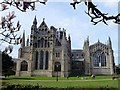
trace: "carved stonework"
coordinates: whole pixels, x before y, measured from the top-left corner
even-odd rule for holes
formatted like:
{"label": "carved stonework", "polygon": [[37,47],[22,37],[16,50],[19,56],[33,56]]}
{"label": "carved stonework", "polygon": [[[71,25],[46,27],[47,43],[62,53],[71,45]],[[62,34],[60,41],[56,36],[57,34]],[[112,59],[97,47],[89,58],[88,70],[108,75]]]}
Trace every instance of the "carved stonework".
{"label": "carved stonework", "polygon": [[[71,38],[69,34],[68,39],[66,35],[66,30],[64,29],[59,28],[59,30],[53,26],[52,25],[49,29],[45,21],[45,19],[43,19],[43,20],[39,27],[37,27],[37,20],[35,16],[31,30],[31,35],[28,35],[31,37],[28,37],[25,45],[25,31],[23,34],[23,41],[19,50],[18,56],[19,60],[17,62],[16,75],[19,76],[26,76],[24,75],[31,76],[47,76],[49,77],[56,76],[58,71],[58,76],[63,77],[67,77],[71,74],[96,74],[114,74],[114,59],[111,40],[110,37],[107,44],[102,44],[98,39],[98,42],[92,45],[89,45],[89,38],[86,39],[84,43],[83,50],[71,50]],[[22,65],[21,66],[22,62],[25,61],[26,63]],[[24,65],[28,66],[27,67],[27,69],[23,69],[25,68]],[[21,71],[21,67],[22,66],[23,67],[22,70],[26,70],[25,71]]]}

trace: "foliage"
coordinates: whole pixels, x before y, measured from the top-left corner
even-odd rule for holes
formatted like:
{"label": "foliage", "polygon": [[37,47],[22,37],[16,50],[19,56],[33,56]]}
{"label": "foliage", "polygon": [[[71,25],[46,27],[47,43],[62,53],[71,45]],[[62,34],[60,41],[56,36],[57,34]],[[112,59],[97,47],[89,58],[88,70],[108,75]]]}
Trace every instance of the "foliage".
{"label": "foliage", "polygon": [[111,88],[105,87],[91,88],[82,88],[74,87],[60,88],[55,88],[51,87],[53,88],[49,88],[45,87],[47,88],[44,87],[44,88],[38,85],[34,86],[30,85],[8,85],[6,88],[2,88],[2,90],[117,90],[117,88]]}
{"label": "foliage", "polygon": [[3,80],[4,84],[5,83],[7,84],[3,86],[10,85],[19,85],[17,84],[21,85],[25,85],[23,86],[27,85],[31,85],[35,86],[38,85],[43,87],[52,88],[50,87],[57,88],[55,87],[62,88],[72,87],[83,88],[94,88],[103,87],[114,88],[118,88],[118,81],[116,80],[108,80],[94,81],[88,80],[90,81],[81,81],[71,80],[72,81],[67,80],[69,81],[65,80],[66,81],[62,80],[57,82],[58,81],[53,81],[49,80],[51,81],[46,80],[48,81],[34,80]]}
{"label": "foliage", "polygon": [[13,57],[11,57],[7,54],[3,52],[2,55],[2,73],[5,77],[10,75],[14,75],[14,71],[12,69],[14,62],[13,64],[12,58]]}
{"label": "foliage", "polygon": [[118,67],[116,67],[116,73],[119,74],[120,74],[120,68]]}

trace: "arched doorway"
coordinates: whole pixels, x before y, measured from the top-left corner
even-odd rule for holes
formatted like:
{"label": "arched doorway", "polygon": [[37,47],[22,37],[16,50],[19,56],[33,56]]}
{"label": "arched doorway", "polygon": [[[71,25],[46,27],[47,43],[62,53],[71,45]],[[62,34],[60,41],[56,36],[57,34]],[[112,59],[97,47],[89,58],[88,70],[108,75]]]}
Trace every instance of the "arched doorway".
{"label": "arched doorway", "polygon": [[27,71],[28,69],[28,63],[26,61],[22,61],[21,64],[21,71]]}
{"label": "arched doorway", "polygon": [[54,71],[58,71],[56,72],[61,71],[61,63],[59,62],[55,62],[54,69]]}

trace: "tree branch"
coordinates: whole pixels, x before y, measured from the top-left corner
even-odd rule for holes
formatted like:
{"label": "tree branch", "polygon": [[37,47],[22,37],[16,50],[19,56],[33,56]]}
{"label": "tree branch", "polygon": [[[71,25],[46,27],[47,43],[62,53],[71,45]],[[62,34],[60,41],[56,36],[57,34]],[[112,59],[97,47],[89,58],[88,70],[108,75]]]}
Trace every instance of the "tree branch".
{"label": "tree branch", "polygon": [[18,35],[16,34],[20,29],[21,25],[20,25],[19,21],[18,21],[16,26],[13,25],[12,20],[13,19],[17,16],[14,15],[14,12],[10,12],[12,13],[9,13],[9,15],[5,17],[2,17],[0,25],[1,26],[0,29],[0,35],[2,35],[2,37],[0,37],[0,41],[2,41],[6,42],[10,44],[19,44],[20,43],[20,39],[22,38],[16,36]]}
{"label": "tree branch", "polygon": [[[76,9],[76,7],[75,6],[76,4],[79,4],[81,1],[84,1],[86,6],[87,6],[88,12],[84,12],[89,15],[88,16],[90,16],[91,19],[91,21],[95,25],[98,24],[99,22],[103,22],[104,24],[109,25],[107,23],[108,20],[115,20],[113,21],[114,23],[120,24],[120,13],[117,16],[108,16],[108,13],[106,14],[101,12],[97,7],[97,6],[93,4],[91,0],[81,0],[80,2],[74,1],[75,2],[70,4],[71,5],[74,7],[74,9]],[[100,20],[98,20],[99,18]],[[98,21],[97,20],[98,20]]]}

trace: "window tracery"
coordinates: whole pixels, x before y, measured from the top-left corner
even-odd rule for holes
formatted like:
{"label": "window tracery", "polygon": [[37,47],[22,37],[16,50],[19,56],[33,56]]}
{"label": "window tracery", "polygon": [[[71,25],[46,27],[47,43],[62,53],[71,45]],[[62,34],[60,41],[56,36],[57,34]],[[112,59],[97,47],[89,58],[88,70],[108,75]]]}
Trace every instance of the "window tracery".
{"label": "window tracery", "polygon": [[40,53],[40,69],[44,69],[43,68],[44,56],[44,52],[42,50]]}
{"label": "window tracery", "polygon": [[106,65],[106,57],[105,53],[101,50],[97,50],[93,55],[92,58],[94,67],[105,67]]}

